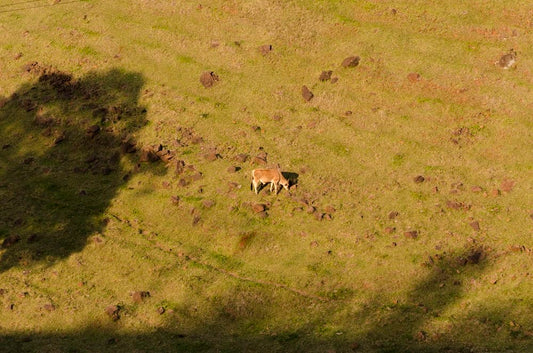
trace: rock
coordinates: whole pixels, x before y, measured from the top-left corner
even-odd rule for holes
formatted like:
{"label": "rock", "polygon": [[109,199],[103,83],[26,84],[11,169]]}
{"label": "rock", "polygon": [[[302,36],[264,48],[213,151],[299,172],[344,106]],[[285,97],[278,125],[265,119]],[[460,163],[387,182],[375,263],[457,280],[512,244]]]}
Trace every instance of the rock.
{"label": "rock", "polygon": [[240,163],[243,163],[247,161],[250,155],[242,153],[235,156],[234,160]]}
{"label": "rock", "polygon": [[501,191],[498,189],[493,189],[490,194],[492,195],[490,196],[496,197],[501,195]]}
{"label": "rock", "polygon": [[480,226],[478,221],[474,221],[470,223],[470,225],[475,231],[479,231],[480,230]]}
{"label": "rock", "polygon": [[324,217],[325,214],[321,212],[315,212],[314,215],[316,220],[321,221],[325,218]]}
{"label": "rock", "polygon": [[502,191],[507,192],[507,193],[512,191],[515,185],[515,182],[512,180],[508,179],[504,179],[501,184],[500,187]]}
{"label": "rock", "polygon": [[178,196],[171,196],[170,199],[171,203],[174,205],[178,206],[180,202],[180,197]]}
{"label": "rock", "polygon": [[105,310],[106,314],[111,317],[113,321],[116,321],[120,319],[120,314],[119,316],[120,308],[120,307],[116,305],[109,305]]}
{"label": "rock", "polygon": [[517,58],[516,52],[512,49],[511,48],[510,52],[502,56],[496,63],[498,65],[504,69],[508,69],[512,67],[516,64],[516,56]]}
{"label": "rock", "polygon": [[147,291],[137,291],[132,293],[132,300],[136,303],[140,303],[146,298],[150,297],[150,293]]}
{"label": "rock", "polygon": [[213,200],[205,199],[207,200],[203,200],[202,204],[204,208],[208,209],[213,207],[215,205],[215,201]]}
{"label": "rock", "polygon": [[310,91],[308,87],[304,85],[301,90],[302,96],[303,97],[305,101],[309,102],[314,96],[312,92]]}
{"label": "rock", "polygon": [[204,158],[208,161],[214,161],[221,157],[218,153],[211,151],[213,152],[209,152],[205,154],[204,153]]}
{"label": "rock", "polygon": [[404,236],[409,239],[417,239],[419,234],[418,235],[418,231],[406,231],[405,233],[404,231]]}
{"label": "rock", "polygon": [[143,146],[141,150],[141,153],[139,161],[142,162],[155,162],[159,160],[160,158],[158,155],[156,150],[151,146]]}
{"label": "rock", "polygon": [[473,186],[471,189],[471,191],[475,193],[479,193],[483,191],[482,187],[478,186]]}
{"label": "rock", "polygon": [[255,125],[251,127],[254,132],[260,132],[261,130],[260,126]]}
{"label": "rock", "polygon": [[319,244],[318,243],[315,239],[314,241],[310,242],[310,247],[318,247]]}
{"label": "rock", "polygon": [[425,181],[425,178],[423,176],[419,175],[417,176],[413,179],[415,183],[421,183]]}
{"label": "rock", "polygon": [[21,240],[20,236],[16,235],[11,235],[4,239],[4,240],[2,243],[2,249],[6,249],[12,246]]}
{"label": "rock", "polygon": [[263,158],[259,156],[255,156],[252,160],[252,163],[258,165],[266,165],[267,163],[266,159]]}
{"label": "rock", "polygon": [[48,303],[43,306],[43,310],[44,308],[45,310],[50,312],[55,310],[56,308],[53,304],[49,303]]}
{"label": "rock", "polygon": [[386,227],[384,230],[384,231],[386,234],[390,234],[394,233],[396,229],[393,227]]}
{"label": "rock", "polygon": [[227,168],[227,172],[230,173],[234,173],[240,170],[241,168],[237,166],[231,166]]}
{"label": "rock", "polygon": [[264,56],[268,55],[272,50],[272,45],[268,44],[264,45],[263,45],[258,48],[260,53]]}
{"label": "rock", "polygon": [[157,310],[157,312],[161,315],[165,313],[166,309],[163,307],[159,307]]}
{"label": "rock", "polygon": [[392,220],[396,218],[398,215],[399,217],[399,213],[396,211],[391,211],[388,216],[389,219]]}
{"label": "rock", "polygon": [[360,61],[360,57],[358,56],[352,56],[345,58],[342,63],[341,66],[345,68],[352,68],[358,66]]}
{"label": "rock", "polygon": [[136,143],[133,139],[122,140],[120,149],[122,154],[125,154],[132,153],[136,152]]}
{"label": "rock", "polygon": [[259,203],[255,203],[251,205],[251,207],[254,212],[255,213],[259,213],[265,211],[267,208],[268,207],[264,204]]}
{"label": "rock", "polygon": [[201,220],[200,216],[196,215],[193,217],[192,224],[193,226],[197,225],[200,221]]}
{"label": "rock", "polygon": [[94,138],[100,131],[100,126],[96,125],[92,125],[86,129],[86,133],[90,138]]}
{"label": "rock", "polygon": [[64,131],[59,133],[58,134],[55,139],[54,141],[54,145],[56,145],[64,141],[66,138],[65,132]]}
{"label": "rock", "polygon": [[327,81],[331,79],[332,73],[334,71],[328,70],[330,71],[322,71],[322,72],[319,77],[319,80],[322,81]]}
{"label": "rock", "polygon": [[329,205],[325,207],[324,211],[327,213],[331,214],[336,212],[336,209],[331,205]]}
{"label": "rock", "polygon": [[205,88],[207,88],[212,87],[218,80],[219,82],[219,78],[214,72],[210,72],[209,71],[202,73],[200,77],[200,81]]}
{"label": "rock", "polygon": [[407,75],[407,79],[411,82],[418,82],[421,78],[420,74],[412,72]]}

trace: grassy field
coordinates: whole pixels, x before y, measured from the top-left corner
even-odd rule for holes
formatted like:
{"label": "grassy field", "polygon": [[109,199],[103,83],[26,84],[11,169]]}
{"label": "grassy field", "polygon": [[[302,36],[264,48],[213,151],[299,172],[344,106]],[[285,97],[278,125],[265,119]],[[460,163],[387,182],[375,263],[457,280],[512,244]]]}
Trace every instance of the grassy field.
{"label": "grassy field", "polygon": [[[533,7],[529,1],[400,1],[392,3],[379,1],[95,1],[0,0],[0,352],[531,352],[533,348],[533,71]],[[279,164],[294,185],[274,196],[265,186],[257,196],[249,189],[251,169]],[[497,62],[513,48],[517,63],[505,70]],[[206,71],[219,78],[206,88],[199,80]],[[357,67],[343,67],[344,58],[360,56]],[[309,101],[302,97],[304,84],[314,95]],[[319,79],[324,71],[332,71],[330,78]]]}

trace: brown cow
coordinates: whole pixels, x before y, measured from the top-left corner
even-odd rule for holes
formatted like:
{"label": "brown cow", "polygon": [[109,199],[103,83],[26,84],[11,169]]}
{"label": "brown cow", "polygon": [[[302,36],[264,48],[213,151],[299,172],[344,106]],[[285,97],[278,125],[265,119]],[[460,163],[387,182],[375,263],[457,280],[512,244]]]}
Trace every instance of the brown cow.
{"label": "brown cow", "polygon": [[252,170],[252,176],[251,189],[255,191],[256,194],[258,194],[258,188],[260,185],[270,183],[270,192],[272,192],[273,187],[277,195],[279,188],[280,184],[285,189],[289,190],[289,182],[282,174],[279,168],[276,169],[256,169]]}

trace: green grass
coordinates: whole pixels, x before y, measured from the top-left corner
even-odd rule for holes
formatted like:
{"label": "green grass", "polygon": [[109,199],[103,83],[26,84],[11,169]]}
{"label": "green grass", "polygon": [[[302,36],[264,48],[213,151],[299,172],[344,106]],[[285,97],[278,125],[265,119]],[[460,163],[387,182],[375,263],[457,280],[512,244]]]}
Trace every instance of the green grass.
{"label": "green grass", "polygon": [[[210,1],[199,3],[154,1],[0,3],[0,80],[0,244],[0,344],[5,352],[230,352],[241,351],[266,352],[528,352],[533,349],[532,280],[532,207],[531,94],[533,90],[530,8],[526,2],[474,3],[403,1],[393,4],[371,1]],[[235,161],[242,152],[253,158],[262,151],[268,153],[268,164],[299,175],[297,188],[271,196],[266,186],[257,196],[249,188],[252,163]],[[161,144],[185,162],[185,170],[177,176],[175,164],[139,162],[142,146]],[[517,67],[505,71],[493,64],[512,47],[518,52]],[[203,71],[213,71],[221,78],[212,88],[204,88],[198,80]],[[341,68],[342,60],[351,54],[362,57],[357,68]],[[130,138],[137,142],[136,153],[123,153],[121,145]],[[253,212],[252,203],[267,203],[267,218]],[[104,310],[118,304],[120,319],[114,321]],[[136,303],[131,296],[134,291],[149,291],[151,295]],[[318,80],[323,70],[332,70],[336,82]],[[25,72],[25,64],[37,60],[42,71]],[[305,84],[315,96],[307,103],[300,94]],[[215,149],[221,158],[211,162],[203,156]],[[273,51],[263,56],[258,47],[270,43]],[[87,130],[95,124],[102,130],[92,138]],[[421,78],[414,83],[407,76],[414,72]],[[226,170],[233,165],[242,168],[233,174]],[[416,239],[403,234],[417,230]]]}

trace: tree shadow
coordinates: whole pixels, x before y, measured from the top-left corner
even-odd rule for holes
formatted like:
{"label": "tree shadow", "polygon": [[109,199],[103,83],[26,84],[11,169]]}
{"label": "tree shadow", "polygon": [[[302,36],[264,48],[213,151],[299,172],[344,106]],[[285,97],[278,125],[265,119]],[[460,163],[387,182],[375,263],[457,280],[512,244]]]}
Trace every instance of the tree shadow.
{"label": "tree shadow", "polygon": [[119,189],[135,171],[125,170],[122,161],[137,149],[130,136],[146,124],[146,109],[137,103],[145,80],[141,74],[114,69],[104,72],[92,72],[77,80],[72,75],[33,63],[26,66],[26,75],[39,78],[23,85],[8,98],[0,99],[0,191],[3,206],[0,209],[0,271],[5,271],[14,266],[23,266],[39,263],[50,264],[82,249],[87,242],[87,237],[102,230],[106,222],[102,215]]}

